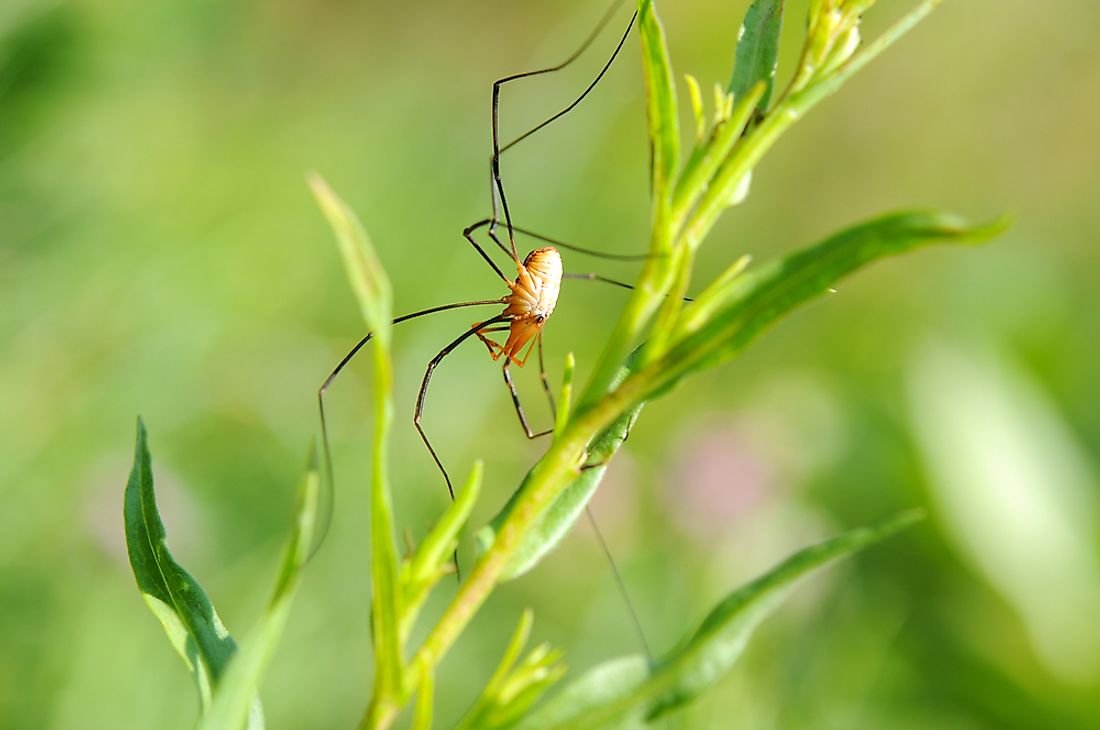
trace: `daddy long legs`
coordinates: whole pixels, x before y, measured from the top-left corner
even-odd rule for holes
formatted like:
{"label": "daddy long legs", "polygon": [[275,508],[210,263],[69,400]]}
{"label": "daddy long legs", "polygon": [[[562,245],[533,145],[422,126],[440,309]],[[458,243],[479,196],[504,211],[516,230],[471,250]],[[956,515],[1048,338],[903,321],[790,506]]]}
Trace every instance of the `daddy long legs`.
{"label": "daddy long legs", "polygon": [[[552,433],[532,429],[510,371],[511,366],[523,367],[536,350],[541,384],[553,413],[557,403],[546,373],[542,339],[545,325],[555,309],[564,279],[595,281],[630,289],[628,284],[591,272],[566,272],[559,249],[621,261],[643,261],[647,255],[606,254],[561,241],[515,225],[507,201],[500,165],[501,155],[574,109],[599,84],[624,46],[637,17],[635,11],[612,52],[595,77],[569,105],[504,145],[500,144],[499,125],[500,91],[506,83],[563,70],[584,53],[614,16],[624,0],[615,0],[596,26],[577,49],[561,63],[542,69],[514,74],[498,79],[492,86],[492,153],[490,159],[491,216],[463,229],[463,236],[509,291],[500,298],[463,301],[426,308],[395,318],[394,324],[450,310],[494,305],[503,307],[499,314],[471,325],[438,352],[428,363],[416,398],[413,424],[445,481],[449,495],[454,498],[453,482],[422,424],[429,387],[436,370],[443,360],[465,341],[475,338],[484,344],[493,360],[502,362],[501,370],[524,434],[531,440]],[[343,357],[318,390],[318,398],[324,455],[331,485],[334,478],[325,411],[325,395],[338,376],[373,336],[369,332]],[[606,543],[589,511],[589,518],[600,545],[608,559],[644,646],[644,635]],[[521,260],[516,243],[516,234],[531,237],[545,244],[533,249]],[[496,249],[511,261],[504,269],[489,253]],[[486,249],[474,235],[483,229],[493,245]],[[496,232],[502,222],[507,229],[507,245]],[[514,278],[504,272],[514,266]]]}

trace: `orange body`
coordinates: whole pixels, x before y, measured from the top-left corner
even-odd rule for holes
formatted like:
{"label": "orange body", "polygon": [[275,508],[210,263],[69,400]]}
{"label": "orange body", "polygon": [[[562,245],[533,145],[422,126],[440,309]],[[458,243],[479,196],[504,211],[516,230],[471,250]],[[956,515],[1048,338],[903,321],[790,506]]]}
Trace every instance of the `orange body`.
{"label": "orange body", "polygon": [[528,344],[533,345],[537,337],[541,335],[542,327],[553,311],[558,297],[563,270],[560,254],[554,247],[543,247],[531,251],[521,263],[517,263],[517,279],[508,285],[512,293],[505,298],[507,305],[503,313],[509,317],[508,338],[503,345],[493,341],[479,332],[478,337],[488,346],[494,361],[505,355],[510,362],[522,367],[530,353],[530,349],[521,359],[518,354]]}

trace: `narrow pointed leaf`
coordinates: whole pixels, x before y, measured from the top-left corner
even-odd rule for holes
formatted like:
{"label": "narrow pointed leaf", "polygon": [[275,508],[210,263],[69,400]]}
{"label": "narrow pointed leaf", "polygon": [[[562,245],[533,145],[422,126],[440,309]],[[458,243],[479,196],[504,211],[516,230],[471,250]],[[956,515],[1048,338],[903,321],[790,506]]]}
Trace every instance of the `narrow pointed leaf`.
{"label": "narrow pointed leaf", "polygon": [[265,670],[283,632],[295,594],[310,553],[309,549],[316,522],[320,480],[315,454],[311,452],[306,472],[299,486],[292,530],[284,551],[275,587],[266,609],[257,626],[249,633],[231,662],[215,695],[211,709],[200,726],[200,730],[239,730],[258,709],[255,699]]}
{"label": "narrow pointed leaf", "polygon": [[639,0],[639,26],[643,55],[643,66],[647,99],[647,113],[651,152],[652,193],[658,207],[667,203],[678,165],[680,145],[678,112],[674,78],[663,29],[656,15],[653,0]]}
{"label": "narrow pointed leaf", "polygon": [[754,0],[749,7],[740,28],[735,55],[735,64],[729,88],[736,98],[740,98],[762,80],[765,84],[765,89],[756,105],[757,112],[762,114],[766,111],[773,89],[779,50],[779,43],[784,5],[784,0]]}
{"label": "narrow pointed leaf", "polygon": [[533,622],[533,612],[529,609],[525,609],[494,673],[486,684],[482,693],[456,727],[456,730],[470,730],[485,726],[487,718],[496,705],[500,688],[518,660],[528,641]]}
{"label": "narrow pointed leaf", "polygon": [[524,730],[600,728],[640,728],[674,708],[689,702],[726,675],[735,664],[756,627],[779,607],[790,592],[801,580],[823,567],[891,536],[922,518],[920,512],[909,512],[876,526],[856,529],[796,553],[774,569],[732,593],[715,607],[697,630],[666,656],[652,663],[641,656],[625,657],[599,665],[578,679],[525,719],[518,727]]}
{"label": "narrow pointed leaf", "polygon": [[474,465],[463,489],[422,541],[415,553],[403,566],[399,582],[403,592],[399,632],[402,643],[407,640],[420,611],[432,588],[448,573],[451,566],[451,556],[456,548],[459,534],[466,524],[480,492],[483,470],[483,461],[477,460]]}
{"label": "narrow pointed leaf", "polygon": [[[598,436],[589,447],[588,463],[599,465],[582,471],[573,482],[549,507],[534,526],[525,532],[520,545],[513,553],[508,565],[501,574],[501,580],[510,580],[528,572],[561,542],[581,514],[598,487],[607,469],[607,464],[626,440],[643,406],[639,404],[626,411]],[[479,551],[483,553],[489,549],[500,526],[506,518],[523,489],[522,484],[493,520],[476,534]],[[612,388],[622,382],[631,371],[629,365],[622,368],[612,383]],[[632,354],[629,363],[635,359]]]}
{"label": "narrow pointed leaf", "polygon": [[[650,371],[657,389],[665,388],[689,372],[724,361],[735,355],[770,326],[805,302],[827,293],[839,280],[876,260],[937,243],[970,244],[982,243],[1001,233],[1008,225],[1004,218],[982,226],[972,226],[956,216],[936,211],[911,211],[885,215],[847,229],[821,242],[746,272],[733,280],[721,306],[710,300],[705,304],[717,310],[705,325],[684,336]],[[690,308],[685,311],[686,319],[693,316]]]}
{"label": "narrow pointed leaf", "polygon": [[183,660],[199,691],[201,708],[205,711],[228,663],[236,649],[235,643],[222,623],[206,594],[196,580],[174,560],[167,546],[165,529],[157,508],[150,454],[145,426],[139,417],[133,467],[125,490],[124,505],[124,523],[129,561],[142,596],[163,627],[171,643]]}

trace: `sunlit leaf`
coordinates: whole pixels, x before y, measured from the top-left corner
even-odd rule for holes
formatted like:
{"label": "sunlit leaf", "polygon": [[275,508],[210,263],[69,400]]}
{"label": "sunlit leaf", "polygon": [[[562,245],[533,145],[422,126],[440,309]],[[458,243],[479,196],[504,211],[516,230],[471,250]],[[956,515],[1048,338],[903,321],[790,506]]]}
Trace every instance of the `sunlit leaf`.
{"label": "sunlit leaf", "polygon": [[785,0],[754,0],[749,7],[740,28],[735,55],[735,64],[728,90],[738,99],[760,82],[765,82],[765,89],[756,105],[757,112],[762,113],[766,111],[773,89],[779,50],[779,41]]}
{"label": "sunlit leaf", "polygon": [[644,727],[646,723],[690,701],[726,675],[737,661],[756,627],[779,606],[801,579],[834,561],[852,554],[891,536],[922,518],[921,513],[909,511],[877,526],[854,529],[827,541],[800,551],[769,572],[730,594],[713,609],[697,630],[670,653],[652,663],[642,656],[623,657],[597,666],[566,687],[517,726],[523,730]]}
{"label": "sunlit leaf", "polygon": [[667,203],[678,165],[680,144],[678,112],[674,78],[663,29],[656,15],[653,0],[639,0],[639,30],[642,44],[649,132],[652,160],[652,192],[658,207]]}
{"label": "sunlit leaf", "polygon": [[[664,388],[688,372],[723,361],[735,355],[770,326],[805,302],[827,293],[842,278],[876,260],[937,243],[971,244],[982,243],[1002,232],[1008,224],[1004,219],[980,226],[972,226],[955,216],[939,212],[917,211],[889,214],[849,228],[815,245],[805,248],[736,277],[725,292],[718,295],[725,302],[715,302],[713,297],[696,305],[716,309],[697,330],[685,334],[656,365],[658,387]],[[685,319],[693,319],[690,307],[685,310]]]}
{"label": "sunlit leaf", "polygon": [[255,697],[265,670],[273,654],[284,629],[295,593],[300,582],[303,569],[308,560],[309,550],[316,521],[320,478],[315,455],[311,452],[306,472],[299,486],[292,530],[284,551],[274,590],[262,617],[243,642],[224,675],[209,712],[200,726],[200,730],[240,730],[251,712],[256,713]]}
{"label": "sunlit leaf", "polygon": [[205,712],[228,664],[237,647],[219,618],[206,594],[196,580],[173,559],[166,542],[166,534],[157,506],[151,462],[144,423],[138,418],[134,462],[125,491],[124,504],[124,521],[129,560],[142,596],[165,630],[171,643],[183,660],[199,691],[201,708]]}
{"label": "sunlit leaf", "polygon": [[[579,517],[601,482],[607,468],[607,464],[625,441],[642,408],[639,404],[625,412],[592,441],[588,455],[588,464],[596,465],[582,471],[529,530],[524,533],[520,546],[516,549],[501,576],[502,581],[521,576],[535,567],[539,561],[559,544]],[[500,526],[506,518],[523,489],[522,485],[489,524],[478,532],[477,540],[480,553],[488,551]],[[622,368],[613,382],[613,386],[621,382],[630,372],[629,368]]]}

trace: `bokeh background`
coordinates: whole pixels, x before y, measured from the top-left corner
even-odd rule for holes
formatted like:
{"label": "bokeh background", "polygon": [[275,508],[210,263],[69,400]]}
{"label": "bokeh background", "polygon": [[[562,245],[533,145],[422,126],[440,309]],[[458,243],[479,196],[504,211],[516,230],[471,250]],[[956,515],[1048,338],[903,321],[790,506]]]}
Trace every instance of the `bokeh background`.
{"label": "bokeh background", "polygon": [[[362,214],[392,278],[398,311],[504,293],[459,232],[488,213],[489,94],[492,78],[562,59],[603,12],[602,2],[372,2],[297,0],[3,0],[0,20],[0,728],[190,728],[198,708],[190,681],[134,587],[122,541],[121,502],[138,412],[147,419],[163,510],[176,556],[203,582],[231,631],[243,636],[266,599],[307,446],[318,430],[313,396],[321,380],[363,330],[332,240],[303,180],[316,169]],[[811,581],[761,630],[732,675],[675,723],[684,728],[1091,728],[1100,716],[1100,312],[1098,308],[1100,5],[1090,0],[1037,3],[953,1],[794,129],[758,170],[749,202],[725,217],[699,261],[697,285],[746,251],[763,260],[881,211],[916,205],[949,208],[977,220],[1011,211],[1016,226],[986,249],[935,249],[877,265],[772,331],[741,359],[692,380],[647,409],[594,505],[652,645],[659,652],[691,629],[721,595],[802,545],[918,504],[930,510],[925,525]],[[365,363],[332,390],[332,426],[340,485],[330,540],[311,566],[263,691],[271,727],[352,728],[365,706],[369,668],[364,484],[369,438]],[[644,248],[647,223],[646,145],[636,36],[600,87],[576,112],[504,156],[504,169],[516,222],[575,243],[622,254]],[[536,609],[535,637],[564,647],[573,671],[640,647],[590,528],[583,523],[536,572],[500,589],[444,664],[438,687],[441,725],[459,716],[489,675],[523,605]],[[475,525],[495,512],[542,447],[523,439],[498,372],[478,346],[465,346],[439,369],[424,421],[454,475],[484,457],[488,483]],[[425,362],[476,315],[460,311],[401,326],[395,342],[399,380],[394,479],[400,527],[420,536],[446,502],[443,487],[408,420]],[[677,71],[725,83],[743,2],[660,2]],[[570,282],[545,335],[552,378],[572,350],[585,376],[624,299],[621,290]],[[501,126],[509,139],[565,104],[588,81],[616,40],[610,29],[574,69],[505,90]],[[788,73],[807,3],[791,1],[780,75]],[[630,278],[632,266],[572,255],[566,268]],[[549,419],[531,368],[519,380],[537,425]],[[867,23],[878,30],[911,3],[884,0]],[[428,615],[438,612],[454,586],[445,585]]]}

